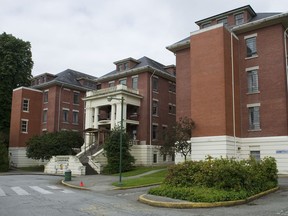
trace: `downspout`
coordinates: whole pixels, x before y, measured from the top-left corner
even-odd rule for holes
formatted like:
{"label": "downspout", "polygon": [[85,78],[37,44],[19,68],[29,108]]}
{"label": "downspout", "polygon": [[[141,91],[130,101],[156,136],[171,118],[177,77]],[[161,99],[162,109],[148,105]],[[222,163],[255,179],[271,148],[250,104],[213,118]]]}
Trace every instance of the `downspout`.
{"label": "downspout", "polygon": [[61,87],[60,88],[59,94],[58,109],[58,126],[57,130],[59,133],[60,129],[60,113],[61,103],[61,99],[62,89],[64,84],[62,83]]}
{"label": "downspout", "polygon": [[235,39],[239,40],[236,35],[231,32],[231,62],[232,82],[232,106],[233,124],[233,130],[234,148],[234,154],[235,160],[237,156],[237,152],[236,147],[237,149],[236,140],[236,130],[235,113],[235,89],[234,72],[234,50],[233,41],[233,37],[234,35]]}
{"label": "downspout", "polygon": [[150,151],[151,161],[151,165],[153,164],[152,157],[153,153],[152,155],[153,151],[152,153],[152,145],[151,147],[152,143],[152,108],[153,104],[152,89],[153,88],[152,85],[152,79],[156,71],[157,70],[154,70],[150,77],[150,121],[149,128],[150,126],[149,130],[150,132],[149,136],[150,140],[149,139],[150,144],[150,148],[151,152]]}
{"label": "downspout", "polygon": [[286,28],[286,30],[284,32],[284,44],[285,54],[285,58],[286,74],[286,87],[288,93],[288,63],[287,56],[288,58],[287,53],[287,41],[288,33],[287,35],[288,28]]}

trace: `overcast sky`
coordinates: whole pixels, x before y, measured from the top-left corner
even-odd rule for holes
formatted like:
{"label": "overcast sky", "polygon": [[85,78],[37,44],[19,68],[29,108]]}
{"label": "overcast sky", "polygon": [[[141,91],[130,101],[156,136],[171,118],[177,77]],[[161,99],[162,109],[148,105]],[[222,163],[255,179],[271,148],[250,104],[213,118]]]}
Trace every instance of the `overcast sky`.
{"label": "overcast sky", "polygon": [[5,32],[23,40],[31,42],[34,65],[32,74],[36,75],[47,72],[54,74],[61,72],[68,68],[93,75],[99,77],[115,69],[113,62],[130,57],[137,59],[146,56],[166,65],[175,64],[175,56],[165,47],[189,36],[190,32],[197,30],[196,21],[230,10],[250,4],[255,12],[288,12],[288,0],[198,0],[95,0],[0,0],[0,34]]}

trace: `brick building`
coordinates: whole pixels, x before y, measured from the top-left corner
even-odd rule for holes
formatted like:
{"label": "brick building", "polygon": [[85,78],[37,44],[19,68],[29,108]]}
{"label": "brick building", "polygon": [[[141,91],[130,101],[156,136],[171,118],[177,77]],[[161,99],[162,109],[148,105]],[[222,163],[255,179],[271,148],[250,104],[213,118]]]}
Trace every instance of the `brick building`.
{"label": "brick building", "polygon": [[96,77],[68,69],[55,75],[46,73],[33,77],[32,84],[29,88],[25,87],[21,87],[13,90],[11,117],[10,136],[9,150],[11,165],[18,167],[38,164],[42,162],[29,159],[26,156],[26,141],[34,135],[39,135],[46,132],[54,132],[64,130],[80,131],[82,132],[84,128],[84,103],[82,99],[84,97],[87,90],[94,89],[96,86],[94,81]]}
{"label": "brick building", "polygon": [[280,173],[288,173],[288,148],[287,71],[287,39],[288,13],[257,13],[248,5],[195,22],[200,28],[188,37],[166,48],[176,54],[177,82],[177,94],[176,105],[182,109],[177,109],[176,118],[187,116],[192,118],[196,124],[196,128],[193,132],[191,159],[195,160],[204,159],[205,155],[234,157],[239,158],[248,158],[250,154],[258,159],[273,155],[277,160],[278,168]]}
{"label": "brick building", "polygon": [[[94,144],[101,145],[104,140],[102,131],[110,130],[120,125],[121,117],[121,98],[123,98],[123,125],[133,141],[132,154],[136,159],[136,164],[141,165],[147,165],[172,162],[175,159],[170,156],[160,155],[159,148],[155,147],[162,139],[161,134],[170,124],[175,122],[176,116],[176,78],[175,80],[176,71],[174,65],[166,66],[146,57],[138,59],[128,58],[113,63],[117,66],[115,70],[97,79],[97,90],[88,91],[84,100],[86,103],[86,123],[85,127],[87,134],[85,142],[86,148],[92,147]],[[92,157],[92,161],[105,163],[101,157],[102,150],[96,152]],[[97,137],[92,134],[99,132]],[[112,100],[107,100],[108,97],[112,97]]]}

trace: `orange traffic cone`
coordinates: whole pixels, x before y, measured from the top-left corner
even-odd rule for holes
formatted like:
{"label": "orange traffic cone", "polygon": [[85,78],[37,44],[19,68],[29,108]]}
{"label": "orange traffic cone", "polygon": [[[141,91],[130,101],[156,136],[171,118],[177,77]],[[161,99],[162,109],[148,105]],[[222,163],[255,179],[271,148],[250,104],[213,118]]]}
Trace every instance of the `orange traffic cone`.
{"label": "orange traffic cone", "polygon": [[81,180],[80,185],[80,187],[84,187],[84,184]]}

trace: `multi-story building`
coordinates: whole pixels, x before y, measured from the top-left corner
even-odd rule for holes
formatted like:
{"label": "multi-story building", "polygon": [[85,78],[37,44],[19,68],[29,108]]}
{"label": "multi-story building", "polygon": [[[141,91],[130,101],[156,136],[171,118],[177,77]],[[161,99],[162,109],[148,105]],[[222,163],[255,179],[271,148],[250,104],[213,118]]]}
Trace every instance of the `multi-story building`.
{"label": "multi-story building", "polygon": [[196,122],[196,127],[193,133],[191,159],[195,160],[204,159],[205,155],[234,157],[239,158],[248,158],[250,154],[258,159],[268,156],[276,157],[279,172],[288,174],[288,138],[287,63],[287,43],[288,13],[257,13],[248,5],[197,21],[200,30],[192,32],[190,36],[166,48],[176,54],[177,82],[177,118],[185,116],[191,117]]}
{"label": "multi-story building", "polygon": [[[166,66],[146,57],[138,59],[128,58],[113,63],[117,66],[115,70],[97,79],[97,89],[92,91],[88,91],[84,100],[86,103],[86,122],[85,127],[87,134],[85,143],[86,147],[90,146],[94,143],[101,144],[104,140],[105,133],[101,133],[119,126],[121,121],[121,110],[123,110],[123,126],[130,136],[133,143],[132,154],[136,159],[136,165],[147,165],[172,162],[174,160],[172,156],[161,155],[157,146],[162,139],[163,131],[172,124],[175,123],[176,111],[176,82],[175,78],[176,72],[174,65]],[[91,159],[95,161],[99,161],[100,149]],[[94,136],[98,132],[98,137]],[[123,102],[123,107],[120,103]]]}
{"label": "multi-story building", "polygon": [[82,99],[85,95],[87,90],[95,89],[96,86],[95,81],[96,77],[68,69],[55,75],[46,73],[33,77],[32,84],[29,88],[25,87],[20,87],[13,90],[11,118],[10,139],[9,149],[11,165],[18,167],[33,165],[41,163],[42,162],[34,160],[26,158],[26,141],[34,135],[39,135],[46,132],[54,132],[64,130],[69,130],[82,132],[84,128],[84,103]]}

